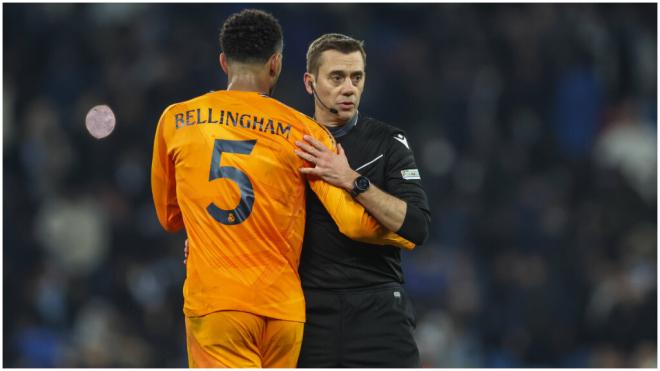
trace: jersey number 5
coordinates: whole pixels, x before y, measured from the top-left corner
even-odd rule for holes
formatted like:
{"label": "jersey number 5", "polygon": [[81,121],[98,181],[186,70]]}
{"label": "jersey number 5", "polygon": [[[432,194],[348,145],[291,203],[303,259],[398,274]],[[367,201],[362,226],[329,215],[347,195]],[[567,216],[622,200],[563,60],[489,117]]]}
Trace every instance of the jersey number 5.
{"label": "jersey number 5", "polygon": [[248,218],[252,210],[254,202],[254,194],[253,187],[247,175],[237,168],[230,166],[220,166],[221,156],[223,152],[245,155],[250,155],[257,140],[249,140],[241,141],[216,139],[215,141],[210,170],[209,181],[221,178],[226,178],[235,182],[238,186],[240,190],[240,200],[236,208],[229,210],[222,209],[216,206],[212,203],[208,205],[207,210],[212,217],[219,222],[225,225],[231,225],[240,224]]}

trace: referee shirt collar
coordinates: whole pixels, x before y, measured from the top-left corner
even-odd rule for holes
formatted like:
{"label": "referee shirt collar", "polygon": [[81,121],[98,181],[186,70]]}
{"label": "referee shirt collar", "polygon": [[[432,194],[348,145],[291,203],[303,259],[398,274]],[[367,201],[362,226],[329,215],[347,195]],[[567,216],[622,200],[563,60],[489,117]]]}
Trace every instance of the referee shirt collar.
{"label": "referee shirt collar", "polygon": [[335,138],[337,138],[341,137],[345,135],[356,126],[358,120],[359,112],[355,112],[357,113],[345,124],[341,126],[335,127],[328,127],[328,130],[332,133]]}

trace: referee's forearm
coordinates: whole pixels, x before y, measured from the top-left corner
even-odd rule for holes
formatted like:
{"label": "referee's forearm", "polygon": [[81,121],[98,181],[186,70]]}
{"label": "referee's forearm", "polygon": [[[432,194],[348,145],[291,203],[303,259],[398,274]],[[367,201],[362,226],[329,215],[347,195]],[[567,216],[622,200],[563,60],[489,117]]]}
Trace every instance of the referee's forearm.
{"label": "referee's forearm", "polygon": [[428,238],[430,226],[430,217],[428,212],[413,204],[409,204],[404,201],[381,190],[372,184],[367,191],[357,196],[356,200],[362,204],[368,212],[386,228],[413,243],[417,245],[423,245]]}
{"label": "referee's forearm", "polygon": [[362,204],[368,212],[386,228],[393,232],[397,232],[403,224],[407,210],[407,203],[385,192],[378,188],[372,183],[368,190],[358,195],[355,199]]}

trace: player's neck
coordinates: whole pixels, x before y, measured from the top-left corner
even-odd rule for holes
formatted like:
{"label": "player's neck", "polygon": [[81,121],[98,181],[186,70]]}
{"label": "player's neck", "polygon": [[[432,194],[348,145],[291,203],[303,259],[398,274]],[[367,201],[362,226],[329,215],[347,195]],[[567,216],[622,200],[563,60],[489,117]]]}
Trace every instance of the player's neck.
{"label": "player's neck", "polygon": [[228,83],[227,90],[246,91],[253,91],[267,94],[270,90],[271,86],[271,82],[269,78],[263,74],[252,72],[254,71],[238,71],[238,72],[230,74]]}

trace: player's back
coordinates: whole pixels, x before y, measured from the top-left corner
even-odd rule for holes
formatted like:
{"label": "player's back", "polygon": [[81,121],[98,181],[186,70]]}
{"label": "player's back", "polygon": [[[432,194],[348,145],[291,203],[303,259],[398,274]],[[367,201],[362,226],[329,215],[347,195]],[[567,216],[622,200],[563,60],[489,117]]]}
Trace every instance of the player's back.
{"label": "player's back", "polygon": [[304,302],[297,271],[304,229],[305,209],[305,182],[298,169],[304,164],[294,153],[295,140],[301,140],[303,134],[317,135],[323,130],[302,114],[267,96],[254,92],[218,91],[170,106],[161,117],[157,134],[156,146],[160,136],[172,165],[176,188],[174,203],[178,203],[189,241],[190,249],[187,266],[187,277],[184,287],[184,311],[187,316],[197,316],[220,310],[239,310],[275,318],[304,321]]}

